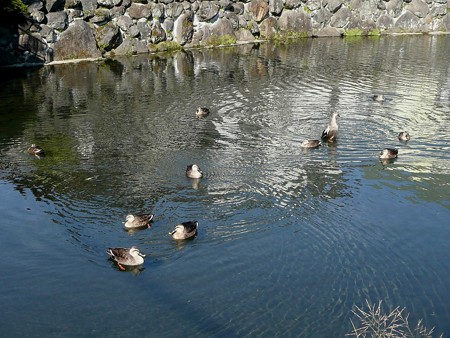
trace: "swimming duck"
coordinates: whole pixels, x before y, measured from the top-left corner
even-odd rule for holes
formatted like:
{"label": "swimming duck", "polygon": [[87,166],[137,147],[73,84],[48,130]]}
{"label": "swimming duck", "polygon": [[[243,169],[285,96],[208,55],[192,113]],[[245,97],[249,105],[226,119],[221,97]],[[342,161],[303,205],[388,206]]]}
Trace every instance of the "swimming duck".
{"label": "swimming duck", "polygon": [[320,146],[323,144],[319,141],[321,140],[304,140],[300,145],[301,147],[306,148],[315,148]]}
{"label": "swimming duck", "polygon": [[173,231],[169,233],[173,238],[177,240],[181,240],[188,239],[193,237],[197,234],[198,222],[196,221],[188,221],[176,225]]}
{"label": "swimming duck", "polygon": [[386,100],[384,95],[382,94],[376,94],[372,96],[372,98],[373,100],[378,102],[382,102]]}
{"label": "swimming duck", "polygon": [[338,125],[336,120],[337,116],[341,116],[336,112],[333,112],[329,123],[327,127],[323,132],[322,135],[322,139],[329,141],[327,142],[332,142],[336,141],[337,136],[338,132]]}
{"label": "swimming duck", "polygon": [[143,264],[144,260],[145,254],[140,253],[139,249],[134,246],[130,248],[108,248],[107,253],[110,257],[112,259],[116,262],[121,270],[125,270],[127,266],[138,266]]}
{"label": "swimming duck", "polygon": [[393,148],[384,148],[380,153],[379,158],[383,160],[389,159],[393,159],[397,158],[398,152],[398,150]]}
{"label": "swimming duck", "polygon": [[126,220],[124,223],[125,228],[128,229],[149,228],[151,227],[151,222],[154,216],[153,214],[138,214],[134,215],[130,214],[126,216]]}
{"label": "swimming duck", "polygon": [[45,154],[44,150],[35,144],[32,144],[28,149],[28,153],[32,155],[38,156],[43,156]]}
{"label": "swimming duck", "polygon": [[203,173],[200,168],[197,164],[191,164],[193,165],[188,165],[186,171],[186,176],[190,178],[201,178],[203,177]]}
{"label": "swimming duck", "polygon": [[398,138],[401,142],[402,141],[406,142],[410,140],[410,136],[408,132],[407,131],[403,131],[399,133]]}
{"label": "swimming duck", "polygon": [[202,107],[198,107],[196,111],[196,116],[203,117],[204,117],[210,114],[210,110],[208,108]]}

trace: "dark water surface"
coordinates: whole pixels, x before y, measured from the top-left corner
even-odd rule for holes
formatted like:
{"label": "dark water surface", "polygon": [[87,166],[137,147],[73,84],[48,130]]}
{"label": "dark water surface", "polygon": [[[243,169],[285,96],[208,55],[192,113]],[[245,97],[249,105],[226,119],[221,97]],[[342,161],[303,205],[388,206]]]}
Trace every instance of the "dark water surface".
{"label": "dark water surface", "polygon": [[[0,87],[0,213],[1,217],[0,332],[1,337],[275,337],[342,337],[351,330],[352,306],[382,300],[387,309],[406,306],[412,324],[422,317],[425,325],[450,336],[450,36],[406,36],[375,39],[309,39],[285,46],[265,44],[215,50],[191,51],[165,56],[139,56],[105,62],[49,66],[7,82]],[[142,270],[121,272],[106,256],[106,247],[135,245],[148,255]],[[304,139],[319,137],[333,111],[340,112],[340,137],[337,144],[306,151],[299,147]],[[146,211],[155,213],[153,228],[128,234],[121,226],[126,214]],[[192,241],[177,243],[167,234],[178,221],[199,220],[199,235]],[[376,156],[386,146],[399,148],[399,159],[385,166]],[[200,182],[194,182],[183,175],[189,163],[198,163],[206,175]],[[47,156],[39,159],[25,153],[31,142],[46,148]],[[199,120],[194,113],[198,106],[210,107],[211,115]],[[396,140],[400,130],[408,130],[413,138],[406,144]],[[384,103],[371,100],[372,94],[385,94]]]}

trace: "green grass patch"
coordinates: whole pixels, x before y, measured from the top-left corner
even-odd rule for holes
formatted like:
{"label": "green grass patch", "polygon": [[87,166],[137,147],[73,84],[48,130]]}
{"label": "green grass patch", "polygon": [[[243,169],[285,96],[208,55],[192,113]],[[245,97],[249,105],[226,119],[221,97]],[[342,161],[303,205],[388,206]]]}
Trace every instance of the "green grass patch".
{"label": "green grass patch", "polygon": [[235,36],[228,34],[220,36],[213,36],[209,37],[206,41],[206,45],[209,46],[227,46],[235,44],[236,42],[237,41]]}
{"label": "green grass patch", "polygon": [[344,36],[362,36],[363,34],[363,30],[356,28],[352,29],[350,29],[345,31],[344,34]]}
{"label": "green grass patch", "polygon": [[173,51],[174,51],[182,50],[183,49],[181,45],[178,43],[174,41],[164,41],[157,44],[153,45],[150,46],[150,50],[153,52]]}

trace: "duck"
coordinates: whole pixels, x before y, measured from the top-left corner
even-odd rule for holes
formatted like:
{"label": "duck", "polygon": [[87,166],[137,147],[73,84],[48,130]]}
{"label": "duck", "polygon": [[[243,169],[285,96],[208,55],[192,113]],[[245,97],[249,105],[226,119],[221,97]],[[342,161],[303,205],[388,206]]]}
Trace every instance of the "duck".
{"label": "duck", "polygon": [[304,140],[300,145],[301,147],[306,148],[316,148],[322,145],[321,141],[319,140]]}
{"label": "duck", "polygon": [[403,131],[398,134],[398,138],[401,142],[402,141],[406,142],[410,140],[410,135],[407,131]]}
{"label": "duck", "polygon": [[111,259],[115,261],[121,270],[126,270],[126,267],[133,267],[143,265],[145,254],[140,253],[139,249],[134,246],[130,248],[124,248],[120,247],[116,248],[108,248],[107,253]]}
{"label": "duck", "polygon": [[198,107],[196,111],[196,116],[203,117],[204,117],[210,114],[210,110],[208,108],[202,107]]}
{"label": "duck", "polygon": [[174,230],[169,233],[173,238],[174,239],[178,240],[182,240],[192,238],[197,234],[198,222],[196,221],[188,221],[176,225],[174,229]]}
{"label": "duck", "polygon": [[132,215],[134,214],[130,214],[126,216],[126,220],[124,223],[125,228],[128,229],[149,228],[151,227],[151,222],[154,216],[153,214],[140,214]]}
{"label": "duck", "polygon": [[379,158],[383,160],[392,159],[393,159],[397,158],[398,152],[398,150],[394,148],[384,148],[380,153]]}
{"label": "duck", "polygon": [[384,95],[382,94],[376,94],[372,96],[372,99],[375,101],[380,102],[384,102],[386,99]]}
{"label": "duck", "polygon": [[43,149],[35,144],[33,144],[28,148],[28,152],[30,155],[39,156],[43,156],[45,153]]}
{"label": "duck", "polygon": [[323,139],[331,143],[332,142],[336,141],[337,137],[338,131],[337,117],[340,116],[337,112],[333,112],[331,116],[330,121],[327,127],[322,133],[322,139]]}
{"label": "duck", "polygon": [[190,164],[192,165],[188,165],[186,171],[186,176],[190,178],[201,178],[203,177],[203,173],[199,166],[196,164]]}

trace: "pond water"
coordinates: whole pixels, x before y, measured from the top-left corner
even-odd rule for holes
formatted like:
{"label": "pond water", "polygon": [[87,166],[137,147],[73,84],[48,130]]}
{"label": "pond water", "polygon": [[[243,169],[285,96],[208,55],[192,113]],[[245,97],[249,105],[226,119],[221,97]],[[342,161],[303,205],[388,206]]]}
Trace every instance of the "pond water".
{"label": "pond water", "polygon": [[[351,330],[352,308],[382,300],[386,310],[406,306],[412,324],[423,318],[425,326],[450,338],[450,62],[450,36],[401,36],[370,39],[307,39],[287,45],[263,44],[211,50],[196,50],[168,55],[138,56],[108,61],[48,66],[7,81],[0,86],[0,212],[1,216],[0,335],[4,337],[60,337],[64,336],[119,337],[275,337],[343,337]],[[142,268],[123,272],[106,256],[107,247],[129,247],[135,245],[147,256]],[[339,142],[308,151],[300,147],[302,140],[319,138],[333,111],[339,112]],[[154,212],[152,229],[125,232],[122,222],[128,213]],[[176,223],[191,220],[200,222],[196,239],[177,243],[168,234]],[[385,146],[399,149],[398,159],[392,163],[381,163],[377,155]],[[186,165],[197,162],[206,175],[199,182],[185,177]],[[47,150],[44,158],[31,157],[26,150],[33,142]],[[195,116],[197,106],[209,107],[212,113],[203,119]],[[404,129],[411,134],[411,141],[401,144],[396,136]],[[373,101],[374,94],[385,94],[385,102]]]}

